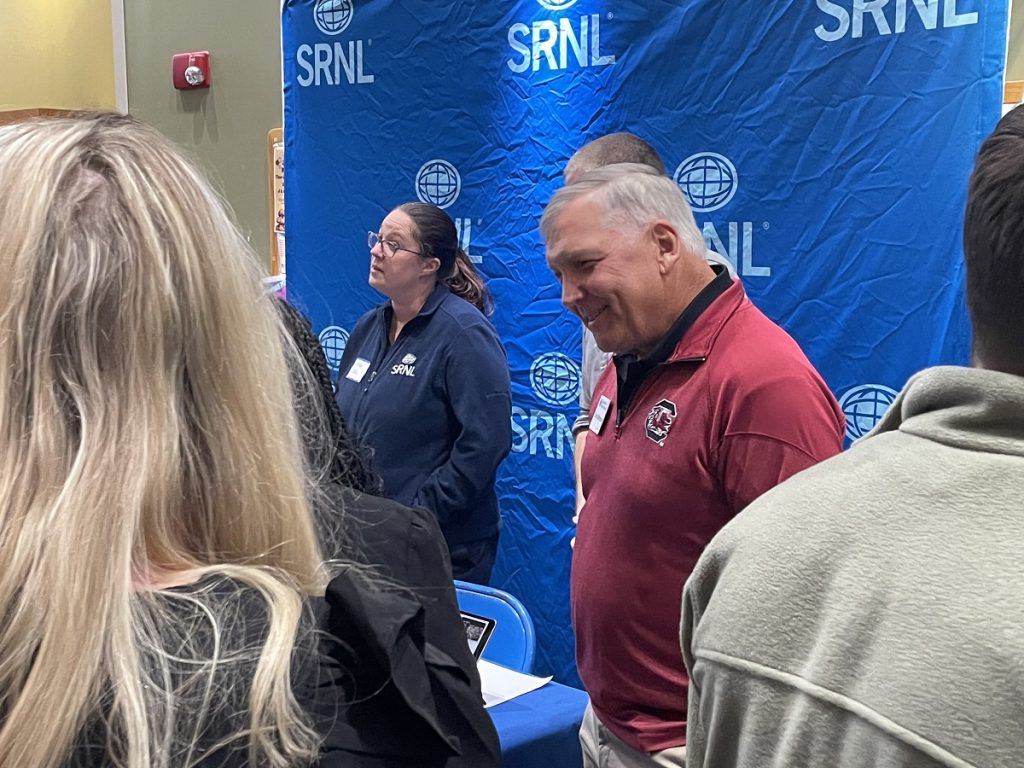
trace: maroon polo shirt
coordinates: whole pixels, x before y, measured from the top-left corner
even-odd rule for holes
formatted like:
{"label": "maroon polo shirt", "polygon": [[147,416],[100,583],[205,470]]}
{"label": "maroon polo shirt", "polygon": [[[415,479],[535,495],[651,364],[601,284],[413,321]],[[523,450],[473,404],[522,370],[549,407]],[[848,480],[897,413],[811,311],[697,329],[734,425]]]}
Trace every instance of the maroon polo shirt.
{"label": "maroon polo shirt", "polygon": [[[721,274],[691,303],[649,361],[626,361],[607,368],[591,401],[592,418],[603,396],[612,401],[599,434],[588,433],[581,479],[586,501],[579,520],[572,569],[572,611],[579,672],[601,722],[631,747],[649,753],[685,744],[687,680],[679,644],[682,588],[703,549],[719,529],[755,498],[792,475],[841,451],[845,422],[838,403],[793,339],[749,302],[740,284]],[[623,390],[629,402],[620,414],[618,400]]]}

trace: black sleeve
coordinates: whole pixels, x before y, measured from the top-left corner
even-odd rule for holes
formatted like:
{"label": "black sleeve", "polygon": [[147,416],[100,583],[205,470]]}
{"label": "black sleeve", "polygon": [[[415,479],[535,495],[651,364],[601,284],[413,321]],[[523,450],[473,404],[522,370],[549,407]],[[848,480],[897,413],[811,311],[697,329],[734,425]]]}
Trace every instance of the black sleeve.
{"label": "black sleeve", "polygon": [[436,518],[430,511],[419,507],[407,507],[393,501],[341,488],[335,493],[348,522],[359,561],[371,565],[386,577],[413,591],[424,607],[426,640],[453,660],[479,690],[479,677],[476,664],[469,649],[455,593],[448,548]]}
{"label": "black sleeve", "polygon": [[382,581],[354,568],[334,578],[327,589],[326,652],[349,685],[353,696],[326,732],[321,768],[497,768],[501,760],[497,733],[483,704],[474,667],[472,675],[450,656],[427,639],[428,610],[416,591]]}

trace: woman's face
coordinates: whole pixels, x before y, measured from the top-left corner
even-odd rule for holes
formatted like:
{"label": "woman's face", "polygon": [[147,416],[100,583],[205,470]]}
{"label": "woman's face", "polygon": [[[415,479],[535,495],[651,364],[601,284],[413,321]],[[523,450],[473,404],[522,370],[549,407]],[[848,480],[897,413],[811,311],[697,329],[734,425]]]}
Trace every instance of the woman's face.
{"label": "woman's face", "polygon": [[370,250],[371,257],[369,284],[389,298],[399,297],[420,285],[426,279],[433,279],[436,269],[437,259],[424,259],[420,254],[421,246],[416,236],[416,228],[412,218],[397,208],[382,221],[379,232],[379,242]]}

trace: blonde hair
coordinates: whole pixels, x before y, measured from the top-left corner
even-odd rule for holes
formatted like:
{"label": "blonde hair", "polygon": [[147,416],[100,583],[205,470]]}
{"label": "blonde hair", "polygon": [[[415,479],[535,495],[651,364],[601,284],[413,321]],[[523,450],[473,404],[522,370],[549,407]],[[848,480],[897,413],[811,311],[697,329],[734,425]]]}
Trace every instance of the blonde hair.
{"label": "blonde hair", "polygon": [[[292,693],[289,675],[306,595],[322,594],[325,577],[310,510],[286,362],[286,333],[260,285],[258,263],[203,176],[158,132],[124,115],[97,115],[84,119],[56,119],[0,127],[0,489],[0,765],[48,768],[66,763],[86,732],[100,739],[108,761],[131,768],[192,765],[203,757],[193,740],[220,717],[237,716],[213,746],[248,750],[250,765],[287,766],[314,758],[318,739]],[[249,642],[229,641],[241,601],[255,599],[263,613]],[[211,641],[202,648],[183,634],[182,605]],[[185,592],[166,586],[175,579],[202,583]],[[249,669],[248,680],[230,682],[230,670]],[[229,711],[242,687],[241,717]]]}

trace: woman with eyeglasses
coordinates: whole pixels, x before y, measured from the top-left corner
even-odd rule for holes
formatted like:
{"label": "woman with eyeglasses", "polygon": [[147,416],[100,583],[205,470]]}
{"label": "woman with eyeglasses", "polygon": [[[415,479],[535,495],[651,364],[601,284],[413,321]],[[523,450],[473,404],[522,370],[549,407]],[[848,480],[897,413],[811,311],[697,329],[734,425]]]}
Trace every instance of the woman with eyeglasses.
{"label": "woman with eyeglasses", "polygon": [[455,579],[488,584],[497,548],[500,519],[494,485],[496,469],[511,448],[511,403],[509,374],[504,348],[486,315],[492,304],[487,290],[458,241],[457,229],[449,216],[438,207],[409,202],[392,210],[368,237],[371,257],[369,283],[389,300],[364,315],[351,332],[340,366],[336,397],[346,422],[372,454],[373,467],[383,478],[385,495],[404,504],[425,507],[436,515],[447,542]]}

